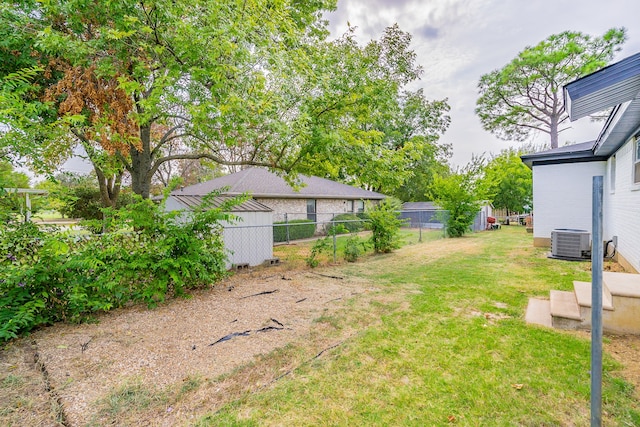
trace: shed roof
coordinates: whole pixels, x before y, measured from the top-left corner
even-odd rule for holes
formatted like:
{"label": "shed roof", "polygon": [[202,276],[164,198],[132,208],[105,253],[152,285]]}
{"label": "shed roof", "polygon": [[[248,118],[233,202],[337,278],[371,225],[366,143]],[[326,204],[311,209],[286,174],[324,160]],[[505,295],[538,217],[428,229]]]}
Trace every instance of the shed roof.
{"label": "shed roof", "polygon": [[[231,212],[272,212],[272,209],[252,199],[249,199],[238,205],[234,206],[231,210]],[[173,194],[170,196],[186,208],[191,209],[202,204],[204,196],[202,195],[189,195]],[[221,196],[213,198],[212,207],[219,208],[224,202],[228,201],[231,197],[227,196]]]}
{"label": "shed roof", "polygon": [[298,175],[298,179],[302,185],[299,189],[294,189],[281,177],[263,168],[248,168],[236,173],[231,174],[205,182],[186,187],[173,191],[171,195],[206,195],[215,190],[227,188],[223,194],[234,195],[248,193],[254,197],[269,198],[277,198],[352,199],[378,200],[385,199],[385,195],[314,176]]}

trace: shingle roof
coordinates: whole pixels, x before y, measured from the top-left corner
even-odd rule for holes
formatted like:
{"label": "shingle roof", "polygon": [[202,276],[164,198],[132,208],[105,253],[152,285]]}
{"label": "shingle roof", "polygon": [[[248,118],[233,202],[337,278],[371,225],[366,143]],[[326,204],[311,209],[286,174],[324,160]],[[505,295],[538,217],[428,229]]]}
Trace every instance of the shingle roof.
{"label": "shingle roof", "polygon": [[265,169],[259,168],[249,168],[242,171],[173,191],[171,195],[204,195],[216,190],[227,188],[224,194],[233,195],[248,193],[254,197],[267,198],[298,198],[331,199],[335,198],[348,199],[380,200],[385,198],[385,195],[317,177],[311,176],[298,175],[298,180],[303,184],[297,191],[293,188],[281,177]]}

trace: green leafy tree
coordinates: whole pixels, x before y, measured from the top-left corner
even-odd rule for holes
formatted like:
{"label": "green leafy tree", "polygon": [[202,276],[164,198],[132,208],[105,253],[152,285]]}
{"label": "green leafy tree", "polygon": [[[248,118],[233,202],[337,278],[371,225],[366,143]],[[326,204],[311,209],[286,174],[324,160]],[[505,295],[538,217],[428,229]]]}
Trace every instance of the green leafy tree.
{"label": "green leafy tree", "polygon": [[[352,30],[336,40],[327,40],[328,34],[322,12],[335,8],[335,0],[301,1],[236,0],[172,1],[141,2],[134,0],[113,1],[55,0],[44,2],[9,3],[3,6],[8,12],[0,23],[20,34],[14,42],[27,49],[26,63],[15,62],[0,75],[4,84],[0,99],[6,128],[23,136],[24,156],[43,151],[27,141],[47,139],[37,147],[62,146],[55,154],[66,153],[75,142],[82,145],[94,166],[105,206],[115,204],[124,171],[130,175],[133,192],[148,198],[153,177],[163,164],[176,160],[206,159],[224,165],[253,165],[298,172],[308,171],[322,154],[341,152],[340,161],[352,162],[348,172],[353,173],[356,164],[378,163],[378,171],[397,171],[399,162],[396,152],[383,144],[380,130],[365,128],[369,118],[380,116],[396,98],[403,86],[418,78],[422,71],[409,47],[410,37],[396,26],[388,28],[379,39],[362,46],[357,44]],[[13,140],[5,138],[2,143],[9,147]],[[176,143],[181,150],[167,149]]]}
{"label": "green leafy tree", "polygon": [[436,204],[445,211],[446,232],[449,237],[460,237],[469,231],[485,197],[482,191],[479,180],[484,163],[483,158],[475,158],[462,170],[445,175],[439,175],[434,178],[433,191]]}
{"label": "green leafy tree", "polygon": [[507,217],[514,212],[524,212],[532,208],[532,197],[533,185],[532,172],[527,166],[523,164],[520,158],[520,153],[514,150],[504,150],[501,154],[492,158],[484,169],[484,175],[482,183],[485,193],[492,202],[494,207],[500,209],[506,209],[507,213]]}
{"label": "green leafy tree", "polygon": [[451,122],[448,113],[450,108],[446,100],[431,101],[425,98],[422,88],[415,92],[404,92],[399,99],[396,108],[389,111],[378,125],[383,132],[385,144],[403,155],[402,165],[394,171],[397,177],[406,177],[402,181],[377,189],[382,192],[394,196],[402,201],[423,201],[427,195],[435,174],[444,172],[448,168],[446,162],[451,154],[451,145],[438,143],[439,138],[446,130]]}
{"label": "green leafy tree", "polygon": [[[105,207],[102,201],[101,193],[94,176],[79,174],[68,172],[61,172],[38,186],[45,189],[49,192],[47,203],[49,207],[58,211],[63,217],[74,218],[79,218],[89,220],[102,220],[103,216],[102,209]],[[130,191],[124,191],[122,196],[117,199],[115,206],[111,206],[119,209],[132,202],[132,196]]]}
{"label": "green leafy tree", "polygon": [[398,237],[398,233],[403,221],[397,217],[400,210],[400,204],[396,200],[387,198],[374,207],[369,207],[366,212],[367,217],[369,221],[369,226],[372,230],[371,243],[375,253],[388,253],[399,246]]}
{"label": "green leafy tree", "polygon": [[626,40],[626,30],[622,28],[609,29],[602,37],[594,37],[578,32],[567,31],[549,37],[535,46],[526,48],[508,64],[481,77],[478,86],[480,96],[477,101],[476,113],[479,117],[484,128],[502,139],[522,141],[534,132],[542,132],[549,135],[551,148],[558,148],[558,134],[567,127],[562,125],[569,119],[563,104],[562,87],[567,83],[599,69],[612,60],[614,53],[620,50],[620,45]]}
{"label": "green leafy tree", "polygon": [[0,187],[5,188],[30,188],[30,179],[25,173],[21,172],[16,172],[14,168],[10,162],[6,161],[0,160]]}
{"label": "green leafy tree", "polygon": [[7,161],[0,160],[0,220],[4,220],[7,216],[22,212],[26,209],[25,202],[23,195],[7,192],[6,189],[13,188],[30,188],[29,177],[24,173],[15,171],[12,165]]}
{"label": "green leafy tree", "polygon": [[[388,77],[386,83],[378,81],[371,82],[365,92],[367,101],[351,107],[350,127],[346,128],[339,122],[345,119],[337,114],[328,122],[321,123],[316,134],[322,138],[303,160],[301,168],[307,173],[340,181],[390,195],[410,193],[421,178],[428,181],[434,170],[450,156],[450,146],[438,143],[439,138],[446,130],[450,122],[449,106],[446,100],[428,100],[421,89],[415,92],[402,90],[402,85]],[[411,37],[394,27],[386,31],[393,31],[394,37],[400,38],[408,46]],[[407,51],[404,55],[413,63],[413,52]],[[360,70],[354,64],[352,76]],[[423,71],[416,67],[416,76]],[[353,52],[351,58],[358,58]]]}

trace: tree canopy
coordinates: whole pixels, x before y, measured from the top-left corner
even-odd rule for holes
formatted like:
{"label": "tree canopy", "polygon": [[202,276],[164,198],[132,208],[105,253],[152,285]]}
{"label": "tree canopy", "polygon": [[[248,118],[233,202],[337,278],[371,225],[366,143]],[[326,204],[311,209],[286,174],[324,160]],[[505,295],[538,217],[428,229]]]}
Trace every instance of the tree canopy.
{"label": "tree canopy", "polygon": [[502,151],[499,155],[492,158],[484,168],[484,176],[482,181],[483,191],[492,202],[495,208],[507,210],[507,216],[512,212],[524,212],[532,208],[533,186],[532,172],[522,161],[520,157],[520,153],[512,149]]}
{"label": "tree canopy", "polygon": [[480,157],[473,157],[469,163],[462,168],[447,173],[434,176],[432,190],[436,204],[445,211],[446,232],[449,237],[460,237],[470,230],[476,216],[487,196],[483,193],[482,180],[482,173],[484,166],[484,159]]}
{"label": "tree canopy", "polygon": [[[335,0],[201,0],[118,1],[54,0],[42,2],[3,3],[2,28],[7,29],[0,53],[6,61],[1,69],[0,109],[6,130],[0,138],[0,148],[9,147],[44,170],[68,156],[74,144],[81,144],[92,161],[106,205],[115,205],[124,172],[129,172],[133,191],[148,198],[153,176],[167,161],[202,159],[225,165],[251,165],[296,172],[320,172],[326,176],[353,179],[363,173],[362,183],[378,188],[398,174],[400,159],[417,158],[447,128],[446,101],[427,102],[422,95],[403,92],[404,86],[420,77],[423,72],[409,46],[411,37],[396,26],[388,27],[380,38],[360,47],[355,41],[353,28],[337,40],[329,40],[322,13],[335,7]],[[426,109],[422,117],[428,126],[400,144],[390,141],[380,124],[388,111],[401,111],[415,95]]]}
{"label": "tree canopy", "polygon": [[522,141],[536,131],[548,134],[550,139],[550,148],[558,148],[558,134],[566,128],[564,124],[568,118],[562,100],[562,87],[569,82],[595,71],[610,62],[626,38],[626,30],[622,28],[612,28],[600,37],[594,37],[578,32],[566,31],[549,37],[535,46],[526,48],[515,58],[502,68],[481,76],[478,86],[479,94],[476,111],[484,128],[502,139]]}

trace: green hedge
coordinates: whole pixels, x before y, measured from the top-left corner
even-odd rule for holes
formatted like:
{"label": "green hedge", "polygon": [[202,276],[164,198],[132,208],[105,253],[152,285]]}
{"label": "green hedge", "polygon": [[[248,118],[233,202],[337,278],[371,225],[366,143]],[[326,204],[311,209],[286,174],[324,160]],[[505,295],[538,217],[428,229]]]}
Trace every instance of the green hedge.
{"label": "green hedge", "polygon": [[[274,241],[275,243],[287,241],[287,227],[289,231],[289,240],[295,240],[313,237],[316,227],[315,223],[313,221],[305,219],[295,220],[287,222],[274,222],[273,233]],[[289,224],[287,226],[283,224]]]}
{"label": "green hedge", "polygon": [[[347,213],[343,214],[339,214],[333,217],[332,221],[336,221],[336,229],[338,230],[338,234],[351,233],[358,232],[364,230],[365,226],[365,221],[359,216],[355,214],[351,213]],[[332,234],[333,227],[329,224],[328,234]],[[358,221],[356,222],[339,222],[341,221]]]}

